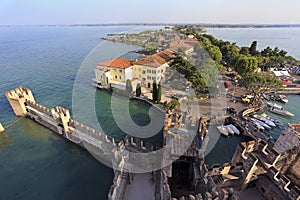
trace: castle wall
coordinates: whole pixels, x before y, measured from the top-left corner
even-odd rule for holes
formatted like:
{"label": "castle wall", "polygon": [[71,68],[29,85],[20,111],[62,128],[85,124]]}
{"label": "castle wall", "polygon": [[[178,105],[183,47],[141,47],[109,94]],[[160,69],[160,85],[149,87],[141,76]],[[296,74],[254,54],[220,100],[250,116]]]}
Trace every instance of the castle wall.
{"label": "castle wall", "polygon": [[0,124],[0,133],[4,132],[5,130],[1,123]]}

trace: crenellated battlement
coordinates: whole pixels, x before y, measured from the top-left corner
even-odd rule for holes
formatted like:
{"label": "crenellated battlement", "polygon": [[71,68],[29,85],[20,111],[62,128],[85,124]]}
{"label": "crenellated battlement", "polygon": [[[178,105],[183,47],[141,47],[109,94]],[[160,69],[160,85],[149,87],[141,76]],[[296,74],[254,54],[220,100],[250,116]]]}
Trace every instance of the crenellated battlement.
{"label": "crenellated battlement", "polygon": [[28,100],[30,100],[34,102],[35,101],[32,93],[31,90],[22,86],[19,87],[14,89],[13,89],[5,93],[6,97],[9,97],[7,98],[18,100],[16,99],[24,98]]}
{"label": "crenellated battlement", "polygon": [[238,163],[234,165],[230,163],[224,163],[222,166],[218,164],[215,164],[211,166],[211,167],[207,169],[207,171],[205,175],[205,177],[219,175],[225,175],[233,173],[241,173],[243,169],[243,163]]}
{"label": "crenellated battlement", "polygon": [[133,137],[129,135],[127,135],[124,140],[124,143],[127,148],[132,148],[132,147],[138,151],[147,152],[152,152],[153,150],[153,145],[144,142],[138,138]]}
{"label": "crenellated battlement", "polygon": [[16,116],[25,116],[27,113],[25,102],[28,101],[35,102],[35,100],[31,91],[31,90],[22,86],[18,87],[5,93],[6,97],[8,100]]}
{"label": "crenellated battlement", "polygon": [[276,168],[272,167],[271,167],[266,175],[267,175],[278,188],[289,195],[289,196],[293,198],[290,199],[296,199],[300,197],[300,191],[299,187],[292,183],[291,182],[287,177],[281,174],[280,173]]}
{"label": "crenellated battlement", "polygon": [[243,160],[247,160],[249,155],[254,154],[264,162],[268,165],[273,166],[274,166],[280,157],[280,153],[278,153],[275,149],[271,148],[268,148],[268,143],[267,143],[263,140],[256,140],[258,141],[254,141],[244,142],[240,144],[239,144],[233,157],[233,163],[237,162],[241,162]]}
{"label": "crenellated battlement", "polygon": [[28,109],[28,106],[37,110],[38,111],[39,111],[52,117],[53,115],[53,114],[50,109],[35,102],[28,100],[25,102],[25,104]]}

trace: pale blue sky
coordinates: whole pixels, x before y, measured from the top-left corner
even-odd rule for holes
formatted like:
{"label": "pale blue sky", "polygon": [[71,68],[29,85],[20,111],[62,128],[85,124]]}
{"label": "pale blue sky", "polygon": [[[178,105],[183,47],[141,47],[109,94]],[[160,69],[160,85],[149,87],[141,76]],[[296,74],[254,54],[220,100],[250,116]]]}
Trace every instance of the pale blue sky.
{"label": "pale blue sky", "polygon": [[175,23],[271,23],[289,23],[300,24],[300,0],[151,0],[149,1],[141,0],[44,0],[0,0],[0,25],[21,25],[44,24],[77,24],[88,23],[92,24],[103,23],[134,23],[139,22],[154,23],[158,22]]}

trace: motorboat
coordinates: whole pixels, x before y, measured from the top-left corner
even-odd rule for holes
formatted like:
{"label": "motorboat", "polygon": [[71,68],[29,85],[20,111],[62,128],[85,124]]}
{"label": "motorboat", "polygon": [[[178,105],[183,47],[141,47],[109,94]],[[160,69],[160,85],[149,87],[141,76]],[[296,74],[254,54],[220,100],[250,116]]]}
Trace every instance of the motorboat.
{"label": "motorboat", "polygon": [[227,130],[229,134],[233,134],[232,135],[235,133],[231,128],[230,126],[224,126]]}
{"label": "motorboat", "polygon": [[225,136],[229,136],[229,134],[227,130],[224,126],[217,126],[217,128],[221,134]]}
{"label": "motorboat", "polygon": [[268,106],[280,109],[283,109],[283,106],[275,103],[270,102],[266,102],[266,103]]}
{"label": "motorboat", "polygon": [[271,129],[271,127],[265,123],[259,120],[256,121],[262,126],[267,129]]}
{"label": "motorboat", "polygon": [[258,121],[251,119],[254,126],[259,129],[259,130],[264,131],[265,129],[263,126],[258,123]]}
{"label": "motorboat", "polygon": [[286,96],[284,95],[280,95],[278,96],[280,101],[284,103],[288,103],[288,100]]}
{"label": "motorboat", "polygon": [[227,125],[233,130],[235,134],[239,135],[240,133],[239,129],[235,126],[232,124]]}
{"label": "motorboat", "polygon": [[269,101],[270,100],[270,96],[266,94],[262,94],[262,96],[264,99]]}
{"label": "motorboat", "polygon": [[288,111],[282,109],[278,109],[273,107],[272,109],[271,107],[269,111],[274,113],[280,115],[291,117],[296,116],[294,114]]}
{"label": "motorboat", "polygon": [[276,125],[273,121],[269,120],[264,117],[260,117],[259,120],[272,127],[276,127]]}
{"label": "motorboat", "polygon": [[272,118],[266,114],[264,112],[261,116],[267,119],[268,120],[270,120],[278,126],[281,126],[282,124],[282,122],[276,119]]}

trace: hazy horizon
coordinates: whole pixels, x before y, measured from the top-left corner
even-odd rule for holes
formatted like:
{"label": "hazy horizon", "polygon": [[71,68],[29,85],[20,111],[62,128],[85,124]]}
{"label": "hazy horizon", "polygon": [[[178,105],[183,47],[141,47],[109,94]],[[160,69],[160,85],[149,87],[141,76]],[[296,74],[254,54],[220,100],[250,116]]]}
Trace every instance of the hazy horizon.
{"label": "hazy horizon", "polygon": [[157,24],[161,23],[166,24],[219,24],[248,25],[261,24],[265,25],[272,24],[283,24],[287,25],[294,24],[300,24],[300,15],[297,14],[300,7],[300,1],[296,0],[283,1],[277,0],[253,0],[250,2],[240,2],[233,0],[212,0],[208,1],[200,0],[189,0],[185,1],[177,0],[166,0],[162,1],[158,0],[147,1],[129,0],[113,0],[109,1],[97,0],[88,0],[84,1],[80,0],[69,1],[65,0],[46,0],[44,1],[30,0],[23,1],[19,0],[2,0],[0,3],[0,26],[21,25],[65,25],[88,24],[145,24],[152,23]]}

